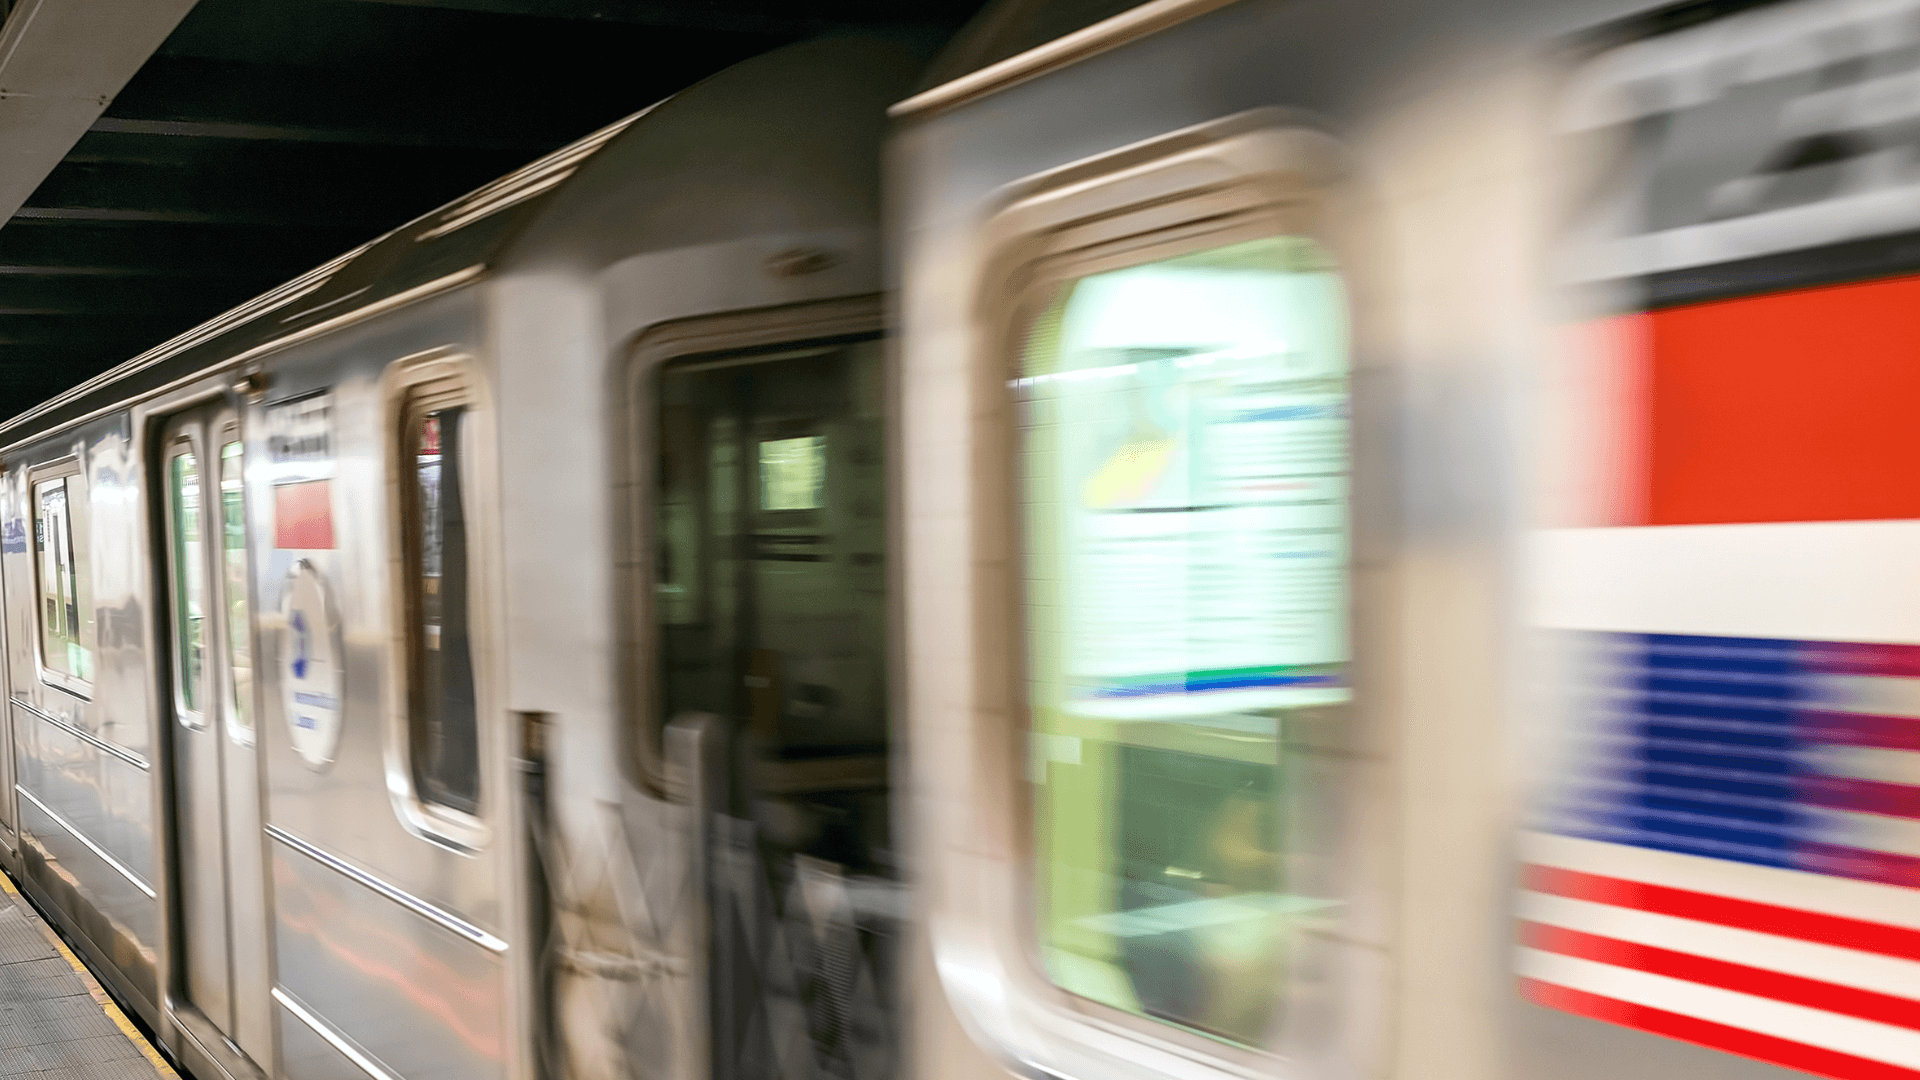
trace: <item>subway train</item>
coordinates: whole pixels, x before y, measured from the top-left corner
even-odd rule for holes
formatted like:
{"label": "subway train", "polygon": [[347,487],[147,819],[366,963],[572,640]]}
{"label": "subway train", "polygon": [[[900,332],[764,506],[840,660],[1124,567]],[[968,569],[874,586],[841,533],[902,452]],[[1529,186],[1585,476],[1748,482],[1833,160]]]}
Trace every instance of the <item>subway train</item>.
{"label": "subway train", "polygon": [[1920,1078],[1920,433],[1920,0],[1152,0],[1001,0],[946,42],[904,33],[806,41],[741,64],[479,190],[0,425],[0,558],[7,684],[0,860],[111,990],[196,1080],[995,1080]]}

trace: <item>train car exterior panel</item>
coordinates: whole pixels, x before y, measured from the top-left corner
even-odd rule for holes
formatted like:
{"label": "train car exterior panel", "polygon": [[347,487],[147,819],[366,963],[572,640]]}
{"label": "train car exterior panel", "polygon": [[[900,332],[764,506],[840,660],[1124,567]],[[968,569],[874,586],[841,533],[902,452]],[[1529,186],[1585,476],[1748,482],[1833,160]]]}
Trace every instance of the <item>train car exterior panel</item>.
{"label": "train car exterior panel", "polygon": [[[552,805],[551,887],[564,950],[553,999],[564,1051],[579,1076],[695,1077],[737,1058],[804,1072],[803,1045],[770,1046],[776,1018],[807,1007],[794,989],[817,977],[813,935],[851,933],[845,908],[821,928],[802,919],[790,902],[780,923],[757,849],[751,805],[702,804],[685,779],[719,762],[671,752],[678,743],[659,704],[655,514],[659,365],[692,352],[763,349],[874,328],[870,301],[857,328],[828,308],[879,292],[878,177],[873,173],[887,102],[903,93],[928,48],[922,41],[851,40],[818,41],[764,57],[659,107],[588,165],[520,239],[491,284],[490,327],[502,374],[501,448],[510,707],[544,718],[550,780],[569,794]],[[861,1075],[888,1076],[896,1051],[885,1001],[866,1007],[846,1036]],[[765,980],[715,980],[722,949],[764,970]],[[723,1008],[737,1009],[731,1022],[705,1020]],[[733,837],[710,850],[699,837]]]}
{"label": "train car exterior panel", "polygon": [[[504,941],[476,941],[475,928],[449,929],[443,913],[425,914],[418,898],[396,899],[283,841],[275,840],[271,861],[277,917],[276,955],[282,996],[291,995],[300,1011],[281,1002],[281,1037],[293,1026],[325,1025],[327,1033],[343,1038],[397,1077],[500,1077],[510,1062]],[[289,1076],[327,1075],[290,1067]]]}
{"label": "train car exterior panel", "polygon": [[17,801],[31,816],[23,852],[31,868],[27,885],[54,899],[74,932],[112,966],[137,1003],[154,1010],[160,999],[157,971],[159,920],[154,737],[147,713],[151,690],[143,658],[149,637],[141,552],[123,541],[143,529],[144,498],[127,414],[100,417],[63,435],[15,450],[7,466],[12,511],[8,520],[9,598],[27,613],[10,631]]}
{"label": "train car exterior panel", "polygon": [[[201,1076],[532,1076],[536,1055],[561,1049],[578,1074],[698,1076],[706,1060],[752,1063],[799,1009],[851,1027],[815,1046],[878,1078],[901,1067],[893,951],[905,913],[888,806],[884,661],[886,384],[879,335],[878,153],[886,103],[901,96],[932,42],[876,39],[809,44],[764,60],[587,139],[225,315],[14,422],[5,564],[24,797],[41,788],[79,823],[54,866],[27,847],[28,887],[98,943],[123,939],[91,854],[119,850],[150,898],[133,947],[86,947],[108,981],[142,983],[138,1003],[182,1064]],[[811,673],[772,705],[803,760],[755,761],[747,742],[690,744],[655,711],[640,642],[654,616],[647,546],[660,364],[744,350],[770,395],[728,452],[811,445],[831,480],[831,507],[765,504],[775,546],[820,543],[794,524],[810,514],[837,536],[817,564],[756,556],[741,569],[785,605],[769,628]],[[674,779],[726,768],[714,751],[739,754],[751,783],[716,802]],[[824,998],[796,990],[831,978],[847,941],[860,949],[851,984]],[[735,984],[714,963],[734,953],[769,971],[765,984]],[[781,366],[792,352],[838,380],[824,396]],[[796,813],[847,833],[793,851]],[[119,813],[150,822],[146,846],[113,831]],[[746,1011],[722,1030],[700,1019],[729,997]],[[846,612],[807,609],[850,582]],[[111,678],[112,709],[75,703]],[[43,556],[57,571],[51,607],[39,586]],[[529,785],[523,763],[548,769],[545,799]],[[53,816],[39,815],[27,833],[60,836]],[[49,634],[63,667],[42,678]],[[542,893],[551,919],[528,932]],[[87,620],[114,611],[111,634]]]}
{"label": "train car exterior panel", "polygon": [[143,892],[152,892],[152,837],[144,835],[130,836],[121,823],[122,816],[139,823],[150,803],[150,769],[106,750],[77,730],[15,703],[27,739],[22,740],[29,754],[18,781],[30,801],[69,825],[75,837],[121,868],[118,873]]}
{"label": "train car exterior panel", "polygon": [[[97,844],[92,843],[82,827],[70,821],[33,795],[30,789],[23,789],[21,803],[24,834],[23,854],[43,893],[64,902],[61,910],[71,912],[67,930],[78,933],[102,958],[109,958],[131,986],[137,987],[151,1000],[157,999],[152,950],[160,927],[153,886]],[[143,780],[129,786],[146,787]]]}
{"label": "train car exterior panel", "polygon": [[[507,1068],[507,995],[506,940],[501,851],[485,832],[485,823],[503,821],[509,792],[497,712],[481,710],[481,794],[478,812],[444,828],[422,813],[408,758],[402,670],[395,667],[397,577],[391,490],[412,478],[392,473],[398,435],[389,425],[395,390],[389,371],[406,358],[434,351],[456,356],[479,355],[474,295],[452,294],[272,358],[265,366],[269,389],[248,411],[248,488],[258,616],[262,747],[274,909],[275,986],[299,1006],[278,1008],[280,1031],[303,1024],[353,1045],[398,1076],[430,1075],[433,1061],[457,1061],[448,1075],[487,1075]],[[294,616],[325,619],[338,652],[341,694],[337,710],[305,709],[295,669],[302,657]],[[327,527],[302,519],[288,489],[325,484]],[[482,489],[493,462],[484,436],[470,446],[464,464],[470,489]],[[442,918],[471,927],[491,944],[447,943]],[[338,725],[323,745],[297,721],[310,713]],[[320,606],[303,606],[294,593],[303,578],[320,584]],[[471,543],[478,568],[491,535],[476,528]],[[483,636],[476,641],[477,668],[491,652]]]}
{"label": "train car exterior panel", "polygon": [[[274,358],[266,369],[271,389],[248,412],[249,451],[260,470],[249,469],[249,511],[256,541],[256,592],[261,644],[262,737],[270,824],[401,888],[432,900],[497,933],[502,931],[491,847],[462,852],[456,839],[411,830],[390,796],[370,805],[364,793],[390,791],[390,771],[406,765],[394,743],[396,685],[405,676],[393,669],[395,554],[389,536],[389,457],[384,374],[393,362],[437,348],[468,356],[479,354],[474,296],[460,292],[408,311],[407,318],[377,321]],[[287,608],[289,579],[303,562],[322,580],[341,646],[344,696],[337,742],[316,764],[291,741]],[[273,477],[283,475],[296,484],[322,472],[329,476],[332,548],[276,548],[278,495]],[[304,462],[280,462],[281,474],[273,472],[274,414],[304,402],[324,408],[329,451]],[[476,464],[486,466],[485,450],[475,448]],[[506,796],[488,786],[487,799]]]}
{"label": "train car exterior panel", "polygon": [[275,1000],[279,1015],[280,1069],[287,1074],[326,1080],[365,1080],[369,1077],[383,1080],[392,1075],[376,1060],[308,1012],[302,1004],[282,990]]}
{"label": "train car exterior panel", "polygon": [[[982,841],[1028,827],[997,810],[1015,799],[994,777],[1016,754],[1001,739],[999,630],[963,632],[972,595],[995,595],[1008,571],[998,541],[979,532],[979,473],[1005,467],[990,453],[951,447],[1002,394],[1003,329],[977,298],[991,285],[992,215],[1034,178],[1074,166],[1073,182],[1096,183],[1100,153],[1150,152],[1150,140],[1248,110],[1280,108],[1346,144],[1350,171],[1327,197],[1331,212],[1350,226],[1336,250],[1352,291],[1355,344],[1355,722],[1349,746],[1375,757],[1328,773],[1326,817],[1353,821],[1336,863],[1347,911],[1334,934],[1368,946],[1338,961],[1340,993],[1296,1014],[1317,1033],[1289,1029],[1284,1069],[1478,1076],[1504,1066],[1535,1076],[1629,1058],[1647,1075],[1774,1076],[1771,1067],[1540,1010],[1511,990],[1501,921],[1511,795],[1488,769],[1503,753],[1500,631],[1507,570],[1495,555],[1525,502],[1488,490],[1526,419],[1508,388],[1524,378],[1552,303],[1534,273],[1545,251],[1553,139],[1539,109],[1562,77],[1553,52],[1561,36],[1630,12],[1628,4],[1425,6],[1242,3],[1139,38],[1082,39],[972,97],[933,92],[903,105],[892,180],[907,195],[897,233],[903,246],[908,479],[913,719],[921,748],[936,747],[915,780],[934,871],[927,890],[936,967],[968,1030],[1002,1059],[1079,1074],[1130,1070],[1134,1064],[1078,1058],[1096,1038],[1054,1042],[1033,999],[1011,993],[1033,969],[1031,937],[1005,935],[1033,918],[1018,899],[1027,852]],[[937,1009],[921,1030],[933,1046],[957,1041]],[[1596,591],[1607,578],[1583,574],[1555,588]],[[1083,750],[1049,745],[1053,760],[1078,765]],[[1147,1061],[1150,1071],[1184,1075],[1185,1062]]]}
{"label": "train car exterior panel", "polygon": [[[1208,125],[1245,113],[1240,129],[1311,130],[1300,113],[1263,117],[1249,109],[1325,107],[1325,81],[1302,77],[1300,98],[1228,82],[1248,75],[1239,60],[1223,59],[1198,83],[1182,58],[1270,48],[1274,9],[1243,6],[1176,29],[1013,86],[949,114],[911,120],[896,146],[897,182],[916,196],[905,214],[908,420],[907,545],[914,554],[912,644],[916,723],[924,768],[916,774],[925,842],[940,852],[929,901],[936,912],[933,946],[946,991],[970,1029],[990,1051],[1034,1069],[1087,1073],[1127,1067],[1103,1055],[1120,1054],[1163,1076],[1199,1068],[1194,1051],[1146,1032],[1105,1048],[1076,1026],[1072,1004],[1034,981],[1018,927],[1030,916],[1016,892],[1025,886],[1023,822],[999,809],[1019,800],[1003,787],[1014,702],[1002,698],[1008,644],[994,623],[1014,565],[992,502],[1007,464],[979,444],[996,444],[1003,385],[1006,306],[991,299],[1005,270],[982,245],[1028,239],[1019,232],[995,234],[995,214],[1058,171],[1061,189],[1090,188],[1108,175],[1122,205],[1195,195],[1209,185],[1258,189],[1263,181],[1201,151],[1236,136]],[[1290,1048],[1304,1067],[1367,1070],[1381,1066],[1361,1048],[1377,1044],[1393,1017],[1376,1005],[1390,976],[1382,949],[1394,914],[1379,873],[1380,835],[1388,828],[1379,797],[1397,786],[1381,753],[1390,744],[1378,719],[1356,732],[1350,722],[1296,738],[1327,743],[1332,756],[1301,766],[1322,807],[1322,827],[1347,835],[1345,864],[1321,883],[1350,904],[1338,936],[1352,944],[1318,959],[1319,1001],[1308,998]],[[1125,194],[1123,178],[1188,152],[1199,158],[1189,173]],[[1368,585],[1365,548],[1393,546],[1363,527],[1359,594],[1380,600],[1391,581]],[[1356,402],[1357,440],[1381,426],[1376,399]],[[1202,1053],[1211,1068],[1256,1069],[1255,1059]],[[1372,306],[1365,265],[1350,269],[1362,313]],[[1380,332],[1362,322],[1359,378],[1369,378],[1367,340]],[[948,1042],[939,1015],[927,1015],[922,1037]],[[1113,213],[1113,203],[1084,196],[1079,214]],[[967,169],[915,168],[956,152]],[[1053,222],[1073,220],[1073,195],[1062,195]],[[1328,173],[1309,160],[1283,163],[1301,174]],[[973,777],[962,781],[950,768],[954,759],[970,760]],[[1290,65],[1261,68],[1286,79],[1307,73]],[[1348,236],[1340,252],[1371,250]],[[1217,212],[1195,206],[1189,222]],[[1369,492],[1357,494],[1364,525]],[[953,631],[974,621],[972,640]],[[1329,199],[1309,191],[1295,201]],[[1078,746],[1062,762],[1079,764]]]}

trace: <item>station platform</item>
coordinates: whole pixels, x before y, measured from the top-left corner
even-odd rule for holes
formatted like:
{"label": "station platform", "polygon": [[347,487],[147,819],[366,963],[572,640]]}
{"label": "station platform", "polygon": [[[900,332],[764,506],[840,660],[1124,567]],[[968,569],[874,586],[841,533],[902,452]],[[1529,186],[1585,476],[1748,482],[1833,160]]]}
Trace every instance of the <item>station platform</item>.
{"label": "station platform", "polygon": [[180,1080],[176,1074],[10,882],[0,873],[0,1027],[0,1080]]}

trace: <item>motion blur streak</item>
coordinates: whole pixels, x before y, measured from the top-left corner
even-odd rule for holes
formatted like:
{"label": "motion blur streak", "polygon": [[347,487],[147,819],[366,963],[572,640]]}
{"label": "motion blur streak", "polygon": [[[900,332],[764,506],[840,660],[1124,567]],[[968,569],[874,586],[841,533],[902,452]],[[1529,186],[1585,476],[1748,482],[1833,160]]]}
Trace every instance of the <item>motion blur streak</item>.
{"label": "motion blur streak", "polygon": [[0,798],[0,854],[197,1078],[583,1080],[1618,1080],[1920,1080],[1920,0],[1153,0],[1003,0],[943,48],[913,32],[795,44],[687,89],[0,427],[0,567],[18,804]]}
{"label": "motion blur streak", "polygon": [[1920,886],[1920,647],[1901,600],[1915,575],[1896,520],[1920,517],[1920,439],[1910,419],[1920,407],[1920,287],[1912,229],[1920,225],[1920,6],[1792,0],[1740,9],[1700,23],[1632,20],[1576,74],[1562,119],[1571,137],[1599,139],[1612,163],[1558,250],[1573,295],[1615,310],[1577,337],[1568,361],[1589,374],[1559,389],[1575,428],[1560,468],[1572,512],[1543,503],[1543,521],[1587,525],[1541,536],[1535,587],[1550,635],[1555,763],[1538,787],[1517,964],[1527,995],[1543,1004],[1833,1077],[1914,1077],[1920,1061],[1920,925],[1911,902]]}

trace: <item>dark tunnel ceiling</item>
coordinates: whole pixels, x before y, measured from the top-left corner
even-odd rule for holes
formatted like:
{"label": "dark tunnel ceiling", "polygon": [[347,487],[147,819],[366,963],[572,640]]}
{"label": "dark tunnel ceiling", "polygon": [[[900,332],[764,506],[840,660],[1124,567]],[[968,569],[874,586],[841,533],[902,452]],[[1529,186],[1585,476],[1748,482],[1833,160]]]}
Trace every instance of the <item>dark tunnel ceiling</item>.
{"label": "dark tunnel ceiling", "polygon": [[201,0],[11,220],[0,228],[0,418],[23,410],[344,251],[728,65],[793,40],[841,29],[923,22],[955,27],[980,5],[978,0]]}

